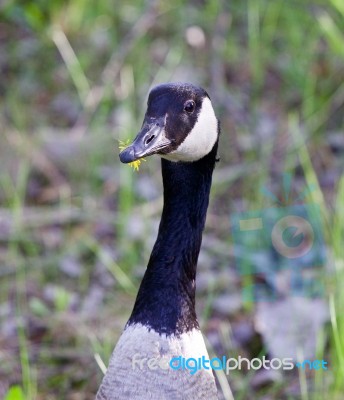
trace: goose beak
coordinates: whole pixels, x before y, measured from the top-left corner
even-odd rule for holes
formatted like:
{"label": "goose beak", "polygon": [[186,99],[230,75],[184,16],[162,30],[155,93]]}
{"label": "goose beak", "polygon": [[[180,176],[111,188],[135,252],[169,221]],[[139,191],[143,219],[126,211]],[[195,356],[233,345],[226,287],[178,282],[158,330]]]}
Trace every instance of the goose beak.
{"label": "goose beak", "polygon": [[152,118],[146,117],[141,130],[136,137],[131,145],[124,149],[119,155],[120,161],[123,163],[129,163],[150,155],[156,154],[170,146],[172,142],[166,138],[165,132],[166,116],[159,118]]}

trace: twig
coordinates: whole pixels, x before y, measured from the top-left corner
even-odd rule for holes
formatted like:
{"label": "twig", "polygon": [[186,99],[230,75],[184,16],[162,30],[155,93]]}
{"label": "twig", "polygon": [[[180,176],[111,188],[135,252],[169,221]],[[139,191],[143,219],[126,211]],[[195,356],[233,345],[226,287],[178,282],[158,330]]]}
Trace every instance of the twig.
{"label": "twig", "polygon": [[90,88],[89,83],[86,77],[79,61],[67,37],[59,25],[55,25],[52,30],[52,38],[63,59],[73,81],[77,89],[81,102],[85,104],[84,102],[85,96],[91,92]]}

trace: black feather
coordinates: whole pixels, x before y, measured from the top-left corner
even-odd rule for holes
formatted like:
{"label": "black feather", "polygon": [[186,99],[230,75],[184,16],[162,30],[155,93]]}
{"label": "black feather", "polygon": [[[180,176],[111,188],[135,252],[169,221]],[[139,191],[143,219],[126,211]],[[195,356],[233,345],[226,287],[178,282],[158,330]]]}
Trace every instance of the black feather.
{"label": "black feather", "polygon": [[164,189],[164,206],[156,242],[153,248],[147,268],[139,290],[133,311],[127,325],[140,323],[160,333],[178,335],[199,326],[195,312],[195,289],[196,267],[202,239],[202,232],[204,227],[214,166],[215,166],[218,143],[217,141],[211,152],[200,160],[193,162],[172,162],[162,158],[162,173]]}

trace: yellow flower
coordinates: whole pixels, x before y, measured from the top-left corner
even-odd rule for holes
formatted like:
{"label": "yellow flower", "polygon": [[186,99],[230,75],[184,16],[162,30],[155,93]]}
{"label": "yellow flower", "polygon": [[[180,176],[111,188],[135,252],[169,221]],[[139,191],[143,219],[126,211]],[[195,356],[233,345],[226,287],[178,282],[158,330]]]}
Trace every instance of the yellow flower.
{"label": "yellow flower", "polygon": [[[132,162],[128,163],[128,165],[132,167],[134,170],[135,171],[139,171],[139,167],[141,163],[141,161],[146,161],[143,157],[142,159],[136,160]],[[119,141],[119,150],[122,151],[129,146],[130,142],[130,140],[128,139],[125,141]]]}

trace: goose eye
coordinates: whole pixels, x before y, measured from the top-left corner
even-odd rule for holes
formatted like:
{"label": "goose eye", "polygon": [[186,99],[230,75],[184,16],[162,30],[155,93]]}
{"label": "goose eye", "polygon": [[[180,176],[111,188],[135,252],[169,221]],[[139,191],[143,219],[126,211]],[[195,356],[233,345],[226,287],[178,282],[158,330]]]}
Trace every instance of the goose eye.
{"label": "goose eye", "polygon": [[184,111],[189,112],[187,113],[192,113],[194,111],[195,107],[195,102],[192,100],[188,100],[184,105]]}

